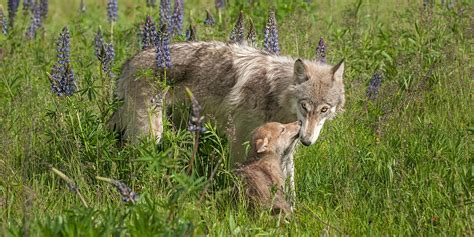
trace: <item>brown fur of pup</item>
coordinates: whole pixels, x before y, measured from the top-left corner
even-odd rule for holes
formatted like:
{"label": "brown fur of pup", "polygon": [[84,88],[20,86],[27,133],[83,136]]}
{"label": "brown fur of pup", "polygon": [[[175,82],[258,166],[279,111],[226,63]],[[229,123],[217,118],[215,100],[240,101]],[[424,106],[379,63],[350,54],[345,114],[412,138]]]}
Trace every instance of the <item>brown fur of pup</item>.
{"label": "brown fur of pup", "polygon": [[251,150],[247,158],[248,162],[236,169],[236,173],[241,177],[244,187],[245,196],[249,198],[251,206],[258,206],[271,209],[273,215],[281,213],[287,215],[291,213],[292,208],[286,197],[285,191],[285,182],[287,178],[284,174],[282,167],[288,152],[294,152],[293,146],[297,141],[299,132],[301,127],[299,122],[295,122],[287,124],[283,124],[275,122],[271,122],[263,125],[254,130],[251,141]]}

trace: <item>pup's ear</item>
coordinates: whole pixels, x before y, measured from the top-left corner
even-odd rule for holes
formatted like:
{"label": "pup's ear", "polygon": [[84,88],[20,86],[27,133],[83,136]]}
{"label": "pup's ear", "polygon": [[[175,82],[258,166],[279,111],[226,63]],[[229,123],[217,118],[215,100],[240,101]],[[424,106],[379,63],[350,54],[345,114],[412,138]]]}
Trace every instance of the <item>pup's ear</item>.
{"label": "pup's ear", "polygon": [[344,59],[342,59],[338,64],[334,66],[331,70],[333,74],[333,80],[340,82],[344,81],[343,80],[344,66]]}
{"label": "pup's ear", "polygon": [[294,76],[297,83],[302,83],[308,80],[307,74],[306,71],[306,66],[302,60],[301,59],[297,59],[294,64]]}
{"label": "pup's ear", "polygon": [[265,139],[257,139],[256,142],[255,146],[257,153],[263,153],[263,152],[267,151],[268,147],[268,142],[269,142],[267,137],[263,138]]}

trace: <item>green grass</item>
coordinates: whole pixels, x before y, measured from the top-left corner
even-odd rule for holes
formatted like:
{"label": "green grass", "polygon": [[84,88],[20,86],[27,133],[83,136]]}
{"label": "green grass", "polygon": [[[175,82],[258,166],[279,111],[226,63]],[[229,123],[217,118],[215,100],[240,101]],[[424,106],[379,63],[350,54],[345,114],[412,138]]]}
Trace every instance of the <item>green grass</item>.
{"label": "green grass", "polygon": [[[246,1],[231,1],[222,12],[222,18],[214,28],[202,25],[206,8],[214,10],[213,1],[186,0],[185,26],[192,20],[198,27],[198,37],[202,40],[226,40],[241,9],[256,23],[261,46],[267,11],[272,6],[276,7],[282,54],[313,59],[318,37],[323,36],[328,45],[328,62],[335,63],[345,57],[346,111],[326,125],[318,142],[310,147],[299,147],[296,159],[297,208],[293,216],[284,225],[264,210],[255,212],[246,211],[246,202],[232,199],[233,176],[228,168],[228,145],[221,131],[215,131],[211,123],[201,142],[194,173],[188,176],[186,170],[192,151],[193,135],[167,124],[162,144],[157,146],[150,142],[121,146],[106,128],[106,122],[115,104],[103,93],[114,85],[113,79],[102,77],[92,44],[95,33],[100,26],[108,39],[112,39],[116,49],[115,74],[119,76],[121,64],[140,50],[139,27],[149,13],[157,20],[158,10],[145,8],[145,1],[121,0],[119,18],[112,36],[105,12],[105,1],[88,1],[86,13],[79,13],[79,1],[50,0],[49,16],[36,40],[28,40],[23,36],[30,20],[19,11],[15,27],[8,36],[0,35],[0,216],[0,231],[1,235],[66,236],[157,235],[295,235],[299,236],[336,235],[426,235],[473,236],[473,207],[474,169],[472,157],[472,67],[472,1],[459,1],[452,10],[436,4],[433,9],[423,10],[421,1],[313,1],[312,5],[301,1],[254,1],[253,7]],[[47,74],[55,61],[55,41],[65,24],[69,27],[72,37],[72,61],[81,92],[69,98],[58,98],[51,93]],[[136,205],[126,205],[112,186],[96,180],[95,175],[123,180],[142,196]],[[84,207],[77,195],[69,191],[64,181],[50,171],[52,165],[74,179],[90,207]],[[365,95],[368,83],[374,71],[383,71],[384,77],[378,98],[370,102]],[[6,13],[7,0],[0,1]],[[210,174],[215,168],[216,176],[209,181]],[[210,181],[208,192],[202,192]]]}

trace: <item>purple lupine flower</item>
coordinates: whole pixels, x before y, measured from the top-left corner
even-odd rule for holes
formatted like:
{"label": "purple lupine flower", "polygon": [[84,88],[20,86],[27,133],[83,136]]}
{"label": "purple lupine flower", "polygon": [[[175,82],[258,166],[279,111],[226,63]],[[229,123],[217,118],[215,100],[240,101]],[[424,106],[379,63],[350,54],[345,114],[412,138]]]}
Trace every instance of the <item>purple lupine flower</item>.
{"label": "purple lupine flower", "polygon": [[94,40],[95,52],[96,57],[100,60],[99,58],[102,56],[102,51],[104,43],[104,40],[100,28],[97,32]]}
{"label": "purple lupine flower", "polygon": [[110,23],[115,22],[117,21],[118,15],[118,0],[108,0],[107,9],[108,20]]}
{"label": "purple lupine flower", "polygon": [[186,41],[196,41],[197,39],[196,31],[196,27],[190,24],[187,30],[186,31],[185,35]]}
{"label": "purple lupine flower", "polygon": [[156,7],[156,0],[147,0],[146,3],[147,7]]}
{"label": "purple lupine flower", "polygon": [[230,42],[239,44],[243,43],[244,37],[244,16],[242,11],[240,11],[238,19],[232,31],[231,32],[229,39],[230,39]]}
{"label": "purple lupine flower", "polygon": [[216,23],[215,22],[214,18],[209,10],[206,10],[206,19],[204,20],[204,24],[207,25],[212,26]]}
{"label": "purple lupine flower", "polygon": [[156,47],[159,42],[159,39],[158,34],[156,30],[156,26],[155,24],[149,15],[146,18],[145,24],[142,33],[142,41],[143,45],[142,48],[143,50]]}
{"label": "purple lupine flower", "polygon": [[5,35],[7,35],[8,31],[8,21],[5,15],[4,16],[3,8],[0,7],[0,25],[1,29],[0,27],[1,32]]}
{"label": "purple lupine flower", "polygon": [[184,14],[184,4],[183,0],[175,0],[174,6],[174,10],[173,15],[171,19],[171,28],[172,26],[171,33],[174,35],[181,35],[182,33],[182,29]]}
{"label": "purple lupine flower", "polygon": [[247,37],[247,41],[250,46],[254,47],[256,46],[257,36],[256,30],[252,20],[250,20],[249,33],[248,31]]}
{"label": "purple lupine flower", "polygon": [[323,63],[326,63],[326,45],[322,37],[321,36],[318,45],[316,49],[316,60]]}
{"label": "purple lupine flower", "polygon": [[41,18],[45,19],[47,17],[49,5],[48,0],[41,0],[40,3],[40,14]]}
{"label": "purple lupine flower", "polygon": [[100,29],[99,29],[95,37],[94,43],[95,45],[95,54],[97,58],[101,64],[101,68],[103,72],[109,75],[109,77],[113,77],[114,76],[112,72],[112,67],[115,57],[115,51],[112,43],[105,43],[101,32]]}
{"label": "purple lupine flower", "polygon": [[172,66],[170,50],[170,45],[169,35],[166,23],[161,29],[160,33],[161,33],[160,39],[160,43],[156,48],[156,59],[157,67],[162,69],[166,68],[170,68]]}
{"label": "purple lupine flower", "polygon": [[122,201],[128,203],[128,202],[135,203],[138,201],[139,197],[139,195],[130,188],[124,183],[118,180],[111,180],[111,184],[113,184],[116,188],[117,190],[120,194],[122,198]]}
{"label": "purple lupine flower", "polygon": [[225,1],[223,0],[215,0],[215,5],[216,9],[220,9],[224,8],[225,4]]}
{"label": "purple lupine flower", "polygon": [[19,0],[8,0],[8,14],[9,18],[10,28],[13,28],[14,24],[14,22],[17,12],[19,5]]}
{"label": "purple lupine flower", "polygon": [[26,35],[29,39],[34,39],[36,36],[37,28],[38,30],[41,26],[41,12],[40,5],[36,4],[33,7],[33,14],[31,17],[31,21],[30,25],[27,30]]}
{"label": "purple lupine flower", "polygon": [[58,61],[53,67],[51,71],[51,88],[52,92],[59,96],[71,96],[77,90],[76,83],[74,77],[74,73],[70,61],[70,34],[68,28],[64,27],[57,41],[57,57]]}
{"label": "purple lupine flower", "polygon": [[160,9],[159,13],[160,19],[160,28],[163,27],[164,24],[168,25],[168,30],[170,29],[169,24],[170,24],[171,14],[171,7],[170,0],[161,0],[160,3]]}
{"label": "purple lupine flower", "polygon": [[34,10],[33,5],[34,7],[34,1],[32,0],[24,0],[23,3],[23,11],[25,15],[29,13],[30,11]]}
{"label": "purple lupine flower", "polygon": [[372,77],[369,84],[366,95],[370,100],[374,100],[378,94],[379,89],[381,84],[382,78],[382,76],[380,72],[376,72]]}
{"label": "purple lupine flower", "polygon": [[275,15],[275,11],[273,8],[269,13],[269,17],[266,24],[264,32],[264,47],[266,51],[279,55],[280,51],[279,45],[277,25]]}

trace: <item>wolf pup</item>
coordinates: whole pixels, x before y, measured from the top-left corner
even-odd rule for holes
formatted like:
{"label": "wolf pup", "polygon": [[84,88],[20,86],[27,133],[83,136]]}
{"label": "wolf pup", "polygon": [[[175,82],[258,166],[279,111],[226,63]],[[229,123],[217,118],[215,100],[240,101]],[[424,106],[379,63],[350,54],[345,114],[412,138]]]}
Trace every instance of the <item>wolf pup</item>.
{"label": "wolf pup", "polygon": [[300,122],[295,122],[287,124],[283,124],[275,122],[271,122],[258,127],[253,133],[251,140],[251,149],[247,158],[248,163],[241,167],[236,169],[236,173],[241,176],[245,189],[245,194],[250,200],[252,204],[270,208],[274,214],[283,213],[288,215],[291,211],[291,206],[285,195],[284,189],[286,178],[281,167],[286,161],[282,160],[288,157],[285,153],[293,151],[292,146],[299,136],[300,126]]}
{"label": "wolf pup", "polygon": [[[236,131],[230,136],[232,163],[241,162],[245,155],[242,143],[247,141],[252,130],[265,122],[274,121],[286,123],[298,120],[303,124],[300,133],[301,142],[307,146],[315,143],[325,121],[335,116],[336,112],[342,110],[344,103],[344,92],[343,77],[344,65],[343,61],[334,66],[318,62],[275,55],[244,45],[215,42],[184,42],[170,45],[172,67],[166,70],[166,77],[172,81],[172,88],[165,97],[167,104],[181,103],[187,100],[184,88],[188,86],[203,107],[204,113],[215,119],[222,132],[230,122],[234,128],[226,130]],[[128,61],[123,67],[121,76],[117,81],[116,95],[123,103],[112,116],[109,122],[109,127],[123,132],[123,137],[128,140],[135,141],[142,136],[151,135],[159,141],[163,130],[162,119],[163,108],[154,98],[161,93],[157,87],[157,82],[152,77],[140,72],[147,69],[156,70],[155,60],[156,54],[154,48],[139,53]],[[292,158],[284,172],[292,172]]]}

